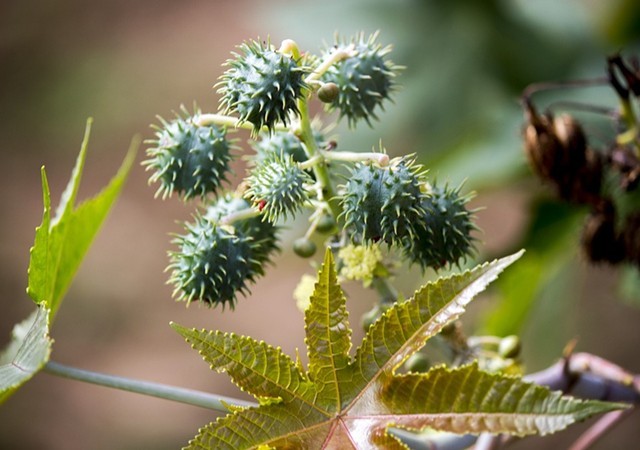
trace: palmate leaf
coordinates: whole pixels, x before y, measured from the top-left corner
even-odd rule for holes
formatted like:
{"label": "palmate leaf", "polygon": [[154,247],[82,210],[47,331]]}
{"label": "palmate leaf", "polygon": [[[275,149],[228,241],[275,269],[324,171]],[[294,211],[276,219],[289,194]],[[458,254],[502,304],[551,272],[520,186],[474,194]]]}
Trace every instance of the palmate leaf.
{"label": "palmate leaf", "polygon": [[35,302],[48,308],[52,317],[56,314],[61,301],[91,244],[122,188],[134,160],[137,145],[132,145],[118,172],[99,194],[76,207],[75,202],[85,161],[92,120],[88,120],[85,135],[71,177],[63,193],[54,218],[51,218],[51,204],[49,188],[45,171],[42,168],[42,176],[44,211],[41,225],[37,227],[28,270],[29,275],[27,292]]}
{"label": "palmate leaf", "polygon": [[390,427],[418,430],[428,428],[459,433],[508,433],[518,435],[552,433],[589,416],[624,406],[610,403],[577,400],[509,376],[483,372],[474,364],[455,368],[437,367],[424,374],[396,374],[395,370],[430,338],[463,313],[466,305],[509,265],[519,258],[520,253],[482,265],[464,273],[440,279],[419,289],[411,299],[393,305],[371,326],[352,359],[349,355],[351,335],[343,292],[338,284],[331,251],[327,250],[325,261],[305,316],[306,342],[310,365],[306,371],[279,349],[246,337],[172,325],[203,357],[216,371],[228,373],[237,386],[258,398],[260,406],[243,409],[233,408],[233,412],[203,427],[189,445],[189,449],[261,449],[265,448],[340,449],[406,449],[406,445],[386,431]]}
{"label": "palmate leaf", "polygon": [[26,320],[15,326],[12,339],[8,346],[0,355],[0,403],[5,400],[48,362],[53,342],[49,335],[50,326],[65,294],[81,262],[104,220],[121,191],[135,156],[136,145],[132,145],[118,172],[99,194],[79,205],[75,205],[81,176],[85,161],[91,123],[90,119],[86,125],[85,135],[71,177],[63,193],[54,217],[52,219],[50,192],[45,170],[41,169],[44,211],[41,225],[37,227],[28,270],[28,293],[38,305],[37,310]]}

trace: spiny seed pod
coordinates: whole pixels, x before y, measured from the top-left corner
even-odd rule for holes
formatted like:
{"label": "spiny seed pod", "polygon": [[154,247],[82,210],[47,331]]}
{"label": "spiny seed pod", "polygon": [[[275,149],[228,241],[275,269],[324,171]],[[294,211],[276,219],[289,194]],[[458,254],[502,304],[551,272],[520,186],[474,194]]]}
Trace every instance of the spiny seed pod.
{"label": "spiny seed pod", "polygon": [[241,292],[244,296],[248,293],[247,282],[253,282],[257,276],[263,275],[263,264],[254,258],[254,243],[252,238],[236,232],[233,227],[221,226],[203,217],[196,217],[196,222],[185,224],[186,234],[177,236],[173,242],[179,245],[179,251],[170,252],[170,263],[167,269],[172,270],[169,282],[175,285],[173,296],[188,302],[199,300],[210,306],[229,304],[232,309],[235,305],[237,292]]}
{"label": "spiny seed pod", "polygon": [[560,197],[571,202],[597,204],[599,200],[602,178],[602,159],[599,153],[587,147],[587,141],[581,125],[573,118],[565,113],[555,118],[549,115],[539,115],[531,103],[525,103],[525,111],[528,122],[524,132],[525,140],[525,150],[531,166],[537,175],[554,185]]}
{"label": "spiny seed pod", "polygon": [[472,254],[474,250],[471,232],[476,228],[473,222],[473,213],[466,208],[466,203],[470,200],[470,196],[460,196],[460,188],[452,189],[447,186],[441,187],[432,184],[421,204],[425,214],[418,221],[423,227],[414,238],[404,240],[404,252],[409,260],[420,265],[422,269],[431,268],[437,269],[454,264],[458,264],[460,260]]}
{"label": "spiny seed pod", "polygon": [[333,51],[340,50],[352,51],[353,55],[334,64],[321,78],[323,82],[335,84],[338,88],[338,92],[334,99],[327,105],[330,110],[338,109],[341,117],[347,117],[350,126],[354,126],[359,120],[364,119],[371,127],[371,119],[377,119],[376,112],[378,108],[383,109],[383,104],[390,96],[395,87],[394,79],[395,75],[402,67],[393,64],[387,57],[391,50],[390,46],[383,47],[377,41],[378,32],[373,34],[367,38],[361,33],[349,42],[338,41],[333,48],[326,51],[327,55]]}
{"label": "spiny seed pod", "polygon": [[278,52],[270,44],[252,41],[239,46],[243,54],[234,53],[234,58],[225,63],[229,68],[220,78],[218,93],[222,93],[221,108],[226,112],[237,113],[241,122],[249,121],[254,126],[253,131],[256,135],[264,126],[272,133],[277,123],[289,124],[291,114],[299,114],[297,101],[302,95],[302,91],[306,86],[303,77],[305,70],[289,55]]}
{"label": "spiny seed pod", "polygon": [[[224,224],[232,228],[236,234],[251,239],[253,259],[261,263],[265,263],[269,262],[272,255],[279,250],[277,238],[276,234],[278,229],[275,225],[269,222],[261,220],[260,216],[249,216],[234,219]],[[245,199],[234,194],[229,193],[220,197],[213,203],[208,206],[203,217],[215,223],[221,224],[221,221],[232,218],[234,214],[245,212],[251,208],[251,204]]]}
{"label": "spiny seed pod", "polygon": [[187,111],[183,108],[184,118],[176,113],[176,119],[170,122],[160,118],[162,127],[155,126],[157,139],[146,141],[156,146],[148,148],[146,152],[150,158],[142,163],[147,166],[147,170],[154,171],[149,180],[150,183],[161,182],[155,196],[162,194],[163,199],[175,192],[182,196],[185,200],[197,196],[203,197],[209,193],[215,193],[223,181],[227,181],[226,176],[229,170],[230,153],[234,146],[226,137],[226,130],[215,125],[203,126],[196,126],[189,116]]}
{"label": "spiny seed pod", "polygon": [[[309,158],[299,138],[290,132],[278,131],[272,133],[260,133],[258,140],[249,142],[256,153],[251,159],[254,165],[260,165],[269,157],[275,154],[291,155],[295,162],[304,162]],[[314,138],[318,147],[323,147],[326,145],[325,138],[322,132],[315,130],[313,132]]]}
{"label": "spiny seed pod", "polygon": [[585,158],[586,141],[581,126],[568,115],[563,115],[555,119],[549,115],[539,115],[531,103],[525,103],[525,113],[528,123],[524,132],[526,153],[533,169],[541,178],[552,181],[558,184],[563,184],[563,179],[570,174],[574,174],[578,168],[584,164]]}
{"label": "spiny seed pod", "polygon": [[424,196],[420,187],[423,182],[424,172],[421,166],[414,164],[413,160],[404,157],[391,160],[389,165],[382,167],[374,163],[357,163],[351,170],[344,188],[344,193],[341,200],[346,229],[348,229],[353,240],[365,243],[382,241],[388,244],[399,244],[406,239],[414,239],[421,228],[420,223],[425,213],[422,203]]}
{"label": "spiny seed pod", "polygon": [[588,216],[582,231],[581,242],[583,251],[590,262],[607,262],[612,264],[616,264],[622,261],[625,256],[625,247],[628,241],[626,232],[623,241],[616,231],[616,225],[615,212],[612,205],[609,203],[604,205],[600,210],[591,212]]}
{"label": "spiny seed pod", "polygon": [[280,154],[271,155],[261,164],[253,168],[251,173],[246,180],[249,187],[245,192],[245,197],[251,200],[256,207],[262,212],[264,218],[272,223],[282,217],[286,219],[289,214],[293,215],[309,199],[306,185],[312,183],[310,175],[298,166],[291,156]]}

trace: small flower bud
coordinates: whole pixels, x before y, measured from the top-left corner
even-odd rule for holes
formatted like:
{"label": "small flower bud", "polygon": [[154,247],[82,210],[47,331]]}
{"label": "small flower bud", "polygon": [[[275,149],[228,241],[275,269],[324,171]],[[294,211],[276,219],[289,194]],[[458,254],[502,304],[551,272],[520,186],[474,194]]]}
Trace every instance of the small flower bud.
{"label": "small flower bud", "polygon": [[519,337],[515,335],[511,335],[505,337],[500,341],[498,351],[501,357],[507,359],[517,358],[520,353],[521,349],[521,343]]}
{"label": "small flower bud", "polygon": [[304,258],[308,258],[312,256],[316,253],[317,248],[315,244],[307,238],[303,237],[296,240],[293,245],[293,249],[295,253],[299,256]]}
{"label": "small flower bud", "polygon": [[323,214],[319,220],[316,229],[319,232],[325,234],[330,234],[336,231],[337,224],[333,216],[329,214]]}
{"label": "small flower bud", "polygon": [[325,103],[330,103],[334,101],[338,97],[339,93],[339,88],[336,84],[332,82],[328,82],[323,85],[319,89],[317,93],[319,100]]}

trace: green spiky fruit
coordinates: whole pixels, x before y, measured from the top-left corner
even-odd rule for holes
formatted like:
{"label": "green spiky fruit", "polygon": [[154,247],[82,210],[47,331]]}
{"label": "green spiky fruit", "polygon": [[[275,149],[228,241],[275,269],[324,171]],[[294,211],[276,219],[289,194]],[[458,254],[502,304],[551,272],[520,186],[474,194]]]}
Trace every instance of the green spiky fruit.
{"label": "green spiky fruit", "polygon": [[353,55],[334,64],[321,78],[323,82],[336,84],[338,91],[336,96],[327,104],[330,110],[338,109],[341,117],[346,117],[351,127],[363,118],[371,126],[371,119],[377,119],[377,110],[382,109],[385,101],[390,99],[390,95],[395,87],[394,76],[402,68],[395,65],[386,58],[391,50],[390,46],[384,47],[377,42],[377,32],[366,38],[362,32],[349,42],[337,42],[326,54],[335,51],[336,49],[350,51]]}
{"label": "green spiky fruit", "polygon": [[203,217],[196,217],[196,222],[185,224],[186,234],[175,237],[174,242],[179,245],[179,251],[170,252],[170,263],[168,268],[172,270],[169,282],[175,285],[174,297],[187,302],[199,300],[210,306],[222,305],[223,307],[228,304],[232,309],[235,305],[237,293],[248,294],[247,284],[254,281],[257,276],[263,275],[263,264],[255,258],[253,239],[238,232],[232,227],[220,225]]}
{"label": "green spiky fruit", "polygon": [[[208,206],[204,215],[205,218],[215,223],[219,223],[225,219],[225,224],[233,229],[235,233],[251,239],[252,253],[252,258],[261,263],[268,263],[273,254],[279,250],[277,235],[278,228],[270,222],[264,221],[258,216],[245,216],[241,214],[248,211],[252,205],[245,199],[235,194],[228,193],[220,197],[213,203]],[[239,213],[241,217],[228,221],[233,215]]]}
{"label": "green spiky fruit", "polygon": [[246,181],[249,187],[245,192],[245,197],[251,200],[256,207],[261,211],[266,220],[274,222],[280,218],[286,218],[296,212],[308,199],[307,189],[305,185],[310,184],[312,180],[308,173],[299,167],[292,157],[282,154],[272,154],[261,164],[253,169]]}
{"label": "green spiky fruit", "polygon": [[175,192],[186,200],[196,196],[204,196],[209,193],[215,193],[223,181],[226,181],[233,145],[226,137],[226,130],[215,125],[197,126],[188,115],[187,111],[183,108],[184,116],[176,115],[176,119],[170,122],[160,118],[162,126],[156,128],[156,139],[147,141],[155,145],[146,150],[149,159],[143,162],[153,173],[149,180],[151,184],[159,181],[160,185],[156,193],[165,198]]}
{"label": "green spiky fruit", "polygon": [[270,44],[252,41],[239,46],[243,54],[234,53],[235,59],[229,60],[226,65],[230,67],[221,77],[218,92],[222,94],[221,107],[224,111],[238,114],[241,122],[251,122],[255,135],[265,126],[271,133],[277,123],[289,124],[292,114],[299,114],[297,101],[302,95],[302,91],[306,86],[303,77],[305,70],[289,55],[278,52]]}
{"label": "green spiky fruit", "polygon": [[426,213],[422,204],[424,195],[421,190],[424,173],[421,167],[405,157],[392,159],[388,165],[383,167],[376,164],[357,163],[353,168],[344,187],[344,193],[341,200],[345,225],[354,240],[366,243],[382,241],[388,244],[399,244],[416,236],[421,220]]}
{"label": "green spiky fruit", "polygon": [[432,185],[422,203],[425,214],[420,220],[424,228],[413,239],[405,241],[404,249],[407,257],[413,263],[419,264],[423,269],[430,268],[438,269],[458,263],[463,259],[472,254],[474,250],[471,232],[476,228],[473,222],[473,213],[466,208],[466,203],[470,200],[470,196],[460,196],[460,188],[452,189],[447,186],[441,187]]}
{"label": "green spiky fruit", "polygon": [[[251,158],[254,164],[258,165],[262,163],[269,157],[275,154],[291,155],[295,162],[305,162],[308,158],[305,149],[300,139],[290,132],[276,131],[272,133],[260,133],[258,140],[251,142],[251,146],[256,151],[255,156]],[[324,145],[324,138],[320,132],[314,132],[314,136],[316,143],[320,147]]]}

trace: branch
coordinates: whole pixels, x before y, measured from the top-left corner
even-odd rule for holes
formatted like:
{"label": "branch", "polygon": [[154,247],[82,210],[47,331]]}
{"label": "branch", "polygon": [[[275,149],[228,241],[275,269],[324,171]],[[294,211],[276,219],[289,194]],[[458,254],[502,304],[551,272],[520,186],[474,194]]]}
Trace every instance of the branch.
{"label": "branch", "polygon": [[602,417],[591,427],[583,433],[573,445],[568,450],[586,450],[597,441],[600,439],[616,425],[629,416],[633,409],[628,409],[626,410],[620,410],[611,412],[606,414]]}

